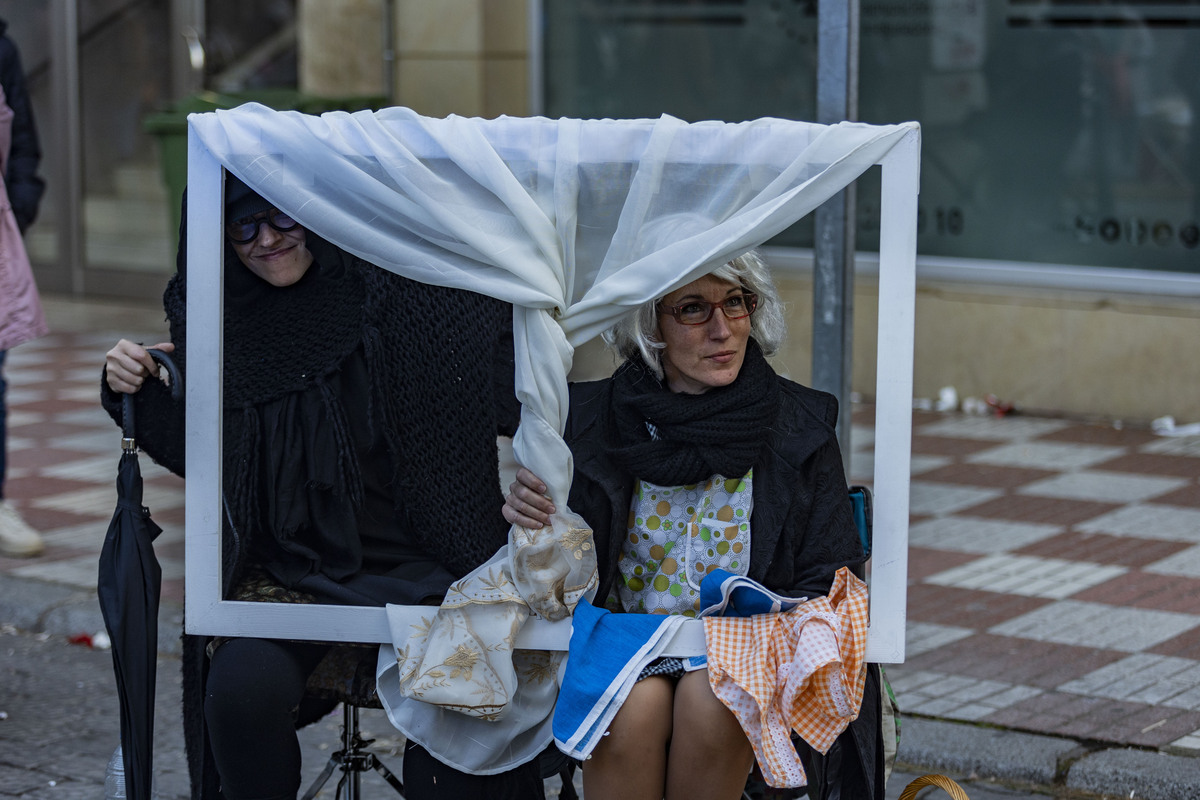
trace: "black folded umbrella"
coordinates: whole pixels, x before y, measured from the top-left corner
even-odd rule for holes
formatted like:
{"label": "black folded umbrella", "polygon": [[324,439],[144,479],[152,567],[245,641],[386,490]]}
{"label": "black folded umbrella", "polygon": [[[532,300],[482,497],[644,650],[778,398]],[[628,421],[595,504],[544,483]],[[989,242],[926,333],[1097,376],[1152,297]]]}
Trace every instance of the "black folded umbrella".
{"label": "black folded umbrella", "polygon": [[[123,440],[116,485],[119,499],[100,554],[98,588],[99,604],[112,645],[113,662],[120,705],[120,723],[127,796],[129,800],[151,800],[153,732],[157,650],[157,624],[161,586],[161,570],[151,545],[162,529],[150,519],[149,511],[143,504],[143,484],[137,455],[132,394],[123,396]],[[168,370],[173,398],[183,396],[179,372],[168,355],[158,350],[149,350],[153,358]]]}

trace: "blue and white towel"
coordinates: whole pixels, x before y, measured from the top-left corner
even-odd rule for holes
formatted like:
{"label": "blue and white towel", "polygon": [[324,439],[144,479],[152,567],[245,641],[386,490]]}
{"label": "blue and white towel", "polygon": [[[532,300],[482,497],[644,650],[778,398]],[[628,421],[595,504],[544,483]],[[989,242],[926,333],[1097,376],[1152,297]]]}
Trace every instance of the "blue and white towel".
{"label": "blue and white towel", "polygon": [[715,569],[706,576],[701,584],[701,616],[746,617],[759,614],[787,612],[807,601],[807,597],[793,598],[774,593],[750,578],[734,574],[722,569]]}
{"label": "blue and white towel", "polygon": [[575,609],[566,672],[554,712],[553,731],[555,740],[561,750],[574,758],[586,759],[605,733],[645,666],[659,656],[680,624],[690,619],[683,616],[610,612],[581,602]]}

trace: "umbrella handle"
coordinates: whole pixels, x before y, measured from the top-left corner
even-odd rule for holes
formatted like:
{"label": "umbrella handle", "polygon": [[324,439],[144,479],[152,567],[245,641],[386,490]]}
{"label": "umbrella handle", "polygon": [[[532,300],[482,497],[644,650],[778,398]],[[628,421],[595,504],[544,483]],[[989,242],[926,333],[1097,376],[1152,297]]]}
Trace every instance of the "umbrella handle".
{"label": "umbrella handle", "polygon": [[[150,349],[146,352],[167,371],[169,376],[170,392],[173,400],[179,400],[184,396],[180,371],[171,356],[159,349]],[[124,394],[122,401],[122,427],[123,435],[122,450],[127,451],[136,450],[134,399],[134,394]]]}
{"label": "umbrella handle", "polygon": [[173,400],[178,400],[182,398],[183,394],[182,376],[179,369],[170,355],[163,351],[158,349],[149,349],[148,352],[152,358],[164,367],[168,371],[171,396]]}

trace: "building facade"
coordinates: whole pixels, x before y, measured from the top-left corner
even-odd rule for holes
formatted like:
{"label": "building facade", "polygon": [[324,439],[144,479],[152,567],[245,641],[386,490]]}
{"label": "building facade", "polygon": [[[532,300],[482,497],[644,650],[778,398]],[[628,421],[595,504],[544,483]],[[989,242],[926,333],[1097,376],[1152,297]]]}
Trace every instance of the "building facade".
{"label": "building facade", "polygon": [[[1029,0],[861,0],[858,118],[870,122],[920,121],[923,140],[915,392],[928,398],[953,385],[960,397],[993,395],[1019,409],[1140,422],[1170,414],[1181,422],[1200,420],[1200,362],[1189,349],[1200,337],[1200,33],[1200,5]],[[89,293],[156,293],[174,265],[170,194],[157,171],[161,137],[146,131],[145,118],[203,88],[239,96],[288,87],[321,97],[378,95],[426,114],[653,117],[666,113],[685,119],[815,118],[817,0],[280,0],[268,3],[49,0],[0,4],[26,60],[44,132],[66,112],[53,63],[71,48],[53,43],[66,7],[75,9],[80,163],[69,169],[70,148],[47,140],[48,208],[29,238],[44,289]],[[868,399],[873,393],[877,176],[859,181],[856,221],[859,254],[854,303],[854,389]],[[811,348],[811,226],[799,225],[767,246],[788,298],[791,338],[781,366],[800,381],[808,377]],[[80,235],[75,259],[62,229],[71,223],[66,170],[79,179]],[[606,369],[605,357],[588,349],[580,374]],[[132,187],[144,194],[135,206],[112,200]]]}

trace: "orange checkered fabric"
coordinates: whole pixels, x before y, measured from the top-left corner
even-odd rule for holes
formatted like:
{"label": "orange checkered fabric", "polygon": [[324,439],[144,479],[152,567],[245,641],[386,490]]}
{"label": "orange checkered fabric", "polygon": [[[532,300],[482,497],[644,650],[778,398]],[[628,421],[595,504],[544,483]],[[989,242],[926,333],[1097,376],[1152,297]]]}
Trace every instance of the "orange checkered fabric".
{"label": "orange checkered fabric", "polygon": [[741,617],[705,617],[709,680],[715,695],[735,714],[751,743],[767,783],[774,787],[799,787],[807,784],[807,778],[789,735],[793,730],[815,749],[824,754],[860,711],[865,681],[865,649],[868,624],[868,594],[866,585],[846,568],[838,570],[829,596],[810,600],[789,612]]}

